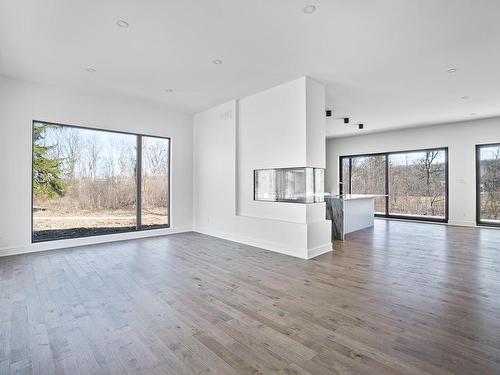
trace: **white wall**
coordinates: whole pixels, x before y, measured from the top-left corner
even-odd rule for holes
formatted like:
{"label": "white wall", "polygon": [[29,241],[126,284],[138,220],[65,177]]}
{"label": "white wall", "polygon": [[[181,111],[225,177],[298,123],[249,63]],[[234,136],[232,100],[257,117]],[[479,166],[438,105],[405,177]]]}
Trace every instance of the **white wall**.
{"label": "white wall", "polygon": [[500,142],[500,118],[489,119],[461,122],[410,129],[327,140],[327,172],[325,180],[326,191],[338,192],[338,170],[339,156],[346,155],[440,147],[449,147],[449,223],[457,225],[475,225],[475,144]]}
{"label": "white wall", "polygon": [[306,131],[306,143],[307,147],[306,154],[306,163],[307,167],[326,168],[326,161],[325,130],[326,126],[325,111],[326,104],[325,103],[326,93],[323,85],[311,79],[306,79],[306,120],[307,124]]}
{"label": "white wall", "polygon": [[305,223],[306,206],[302,204],[287,204],[272,202],[253,201],[253,175],[255,169],[306,166],[306,92],[305,77],[238,100],[237,105],[237,121],[235,125],[237,129],[237,177],[238,191],[237,196],[238,214],[243,216],[262,217],[279,220]]}
{"label": "white wall", "polygon": [[[195,230],[303,258],[308,258],[331,249],[330,232],[330,223],[326,221],[324,203],[310,205],[287,203],[253,201],[253,170],[261,168],[278,168],[296,166],[308,166],[308,155],[316,155],[316,164],[322,166],[325,162],[325,153],[320,154],[325,142],[324,116],[310,116],[323,120],[307,122],[307,111],[324,112],[324,87],[306,83],[311,79],[302,78],[249,97],[230,102],[195,115],[194,120],[194,198],[194,218]],[[321,128],[310,131],[312,142],[320,151],[308,153],[308,126]],[[323,99],[317,103],[312,99],[307,103],[308,90],[317,90],[314,95]]]}
{"label": "white wall", "polygon": [[307,243],[306,223],[290,222],[254,217],[241,216],[236,214],[237,189],[236,176],[236,101],[232,101],[195,115],[194,120],[194,229],[199,232],[301,257],[306,257],[304,249]]}
{"label": "white wall", "polygon": [[[192,172],[193,151],[192,142],[192,117],[166,109],[164,105],[140,101],[136,99],[114,97],[85,93],[17,80],[0,76],[0,105],[1,121],[0,130],[0,210],[0,255],[4,254],[70,246],[121,239],[191,230],[192,226],[192,193],[193,189]],[[54,241],[45,243],[31,244],[31,128],[33,120],[37,120],[171,137],[172,141],[171,180],[171,228],[151,231],[103,236],[81,239]]]}

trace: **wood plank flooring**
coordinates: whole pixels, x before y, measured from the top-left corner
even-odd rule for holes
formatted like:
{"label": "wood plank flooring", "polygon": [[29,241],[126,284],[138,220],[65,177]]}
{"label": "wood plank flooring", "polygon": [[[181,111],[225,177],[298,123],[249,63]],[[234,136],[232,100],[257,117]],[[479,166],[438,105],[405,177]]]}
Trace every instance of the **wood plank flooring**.
{"label": "wood plank flooring", "polygon": [[0,374],[362,374],[500,374],[500,230],[450,227],[436,225],[377,220],[375,227],[349,235],[344,243],[337,243],[335,252],[306,261],[195,233],[183,234],[0,258]]}

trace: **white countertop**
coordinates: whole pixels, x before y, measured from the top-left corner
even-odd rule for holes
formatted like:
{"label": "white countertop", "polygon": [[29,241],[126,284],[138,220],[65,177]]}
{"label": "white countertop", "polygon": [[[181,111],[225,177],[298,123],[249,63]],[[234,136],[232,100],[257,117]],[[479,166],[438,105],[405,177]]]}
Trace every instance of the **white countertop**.
{"label": "white countertop", "polygon": [[[346,194],[342,196],[343,200],[349,200],[368,199],[373,199],[377,197],[384,197],[387,195],[380,194],[382,195],[372,194]],[[329,195],[326,197],[331,197],[340,198],[340,196],[338,195]]]}

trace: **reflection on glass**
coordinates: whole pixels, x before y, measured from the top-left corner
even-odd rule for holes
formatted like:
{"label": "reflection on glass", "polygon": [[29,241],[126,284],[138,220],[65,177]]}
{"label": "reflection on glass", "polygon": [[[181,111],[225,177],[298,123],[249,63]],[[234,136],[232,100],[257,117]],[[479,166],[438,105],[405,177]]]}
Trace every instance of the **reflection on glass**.
{"label": "reflection on glass", "polygon": [[306,202],[306,172],[304,167],[300,169],[292,169],[278,170],[277,175],[277,182],[278,186],[277,195],[277,201],[302,202]]}
{"label": "reflection on glass", "polygon": [[315,179],[314,181],[315,176],[314,169],[312,168],[307,168],[305,169],[306,177],[305,198],[306,203],[311,203],[315,202],[315,196],[317,193],[315,190]]}
{"label": "reflection on glass", "polygon": [[34,123],[33,128],[33,241],[40,241],[120,232],[134,230],[136,225],[136,181],[135,177],[136,163],[136,136],[132,135],[56,125],[44,123]]}
{"label": "reflection on glass", "polygon": [[483,223],[500,225],[500,144],[496,145],[489,145],[479,146],[479,172],[479,184],[478,188],[479,198],[479,221]]}
{"label": "reflection on glass", "polygon": [[306,203],[324,202],[324,170],[315,168],[286,168],[282,169],[254,170],[254,200],[285,202]]}
{"label": "reflection on glass", "polygon": [[149,228],[159,226],[167,226],[169,223],[168,211],[169,203],[169,196],[168,183],[169,175],[170,139],[142,136],[142,165],[141,188],[141,222],[142,228]]}
{"label": "reflection on glass", "polygon": [[324,169],[316,168],[314,170],[314,201],[317,202],[324,202]]}
{"label": "reflection on glass", "polygon": [[276,184],[276,170],[272,169],[264,170],[256,171],[255,176],[255,195],[254,199],[264,201],[276,201],[277,197]]}

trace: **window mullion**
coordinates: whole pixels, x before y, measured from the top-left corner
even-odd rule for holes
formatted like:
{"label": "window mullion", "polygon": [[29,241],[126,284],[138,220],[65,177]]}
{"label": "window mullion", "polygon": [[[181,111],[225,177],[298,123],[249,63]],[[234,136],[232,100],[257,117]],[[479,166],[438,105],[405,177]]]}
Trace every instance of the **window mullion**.
{"label": "window mullion", "polygon": [[137,153],[136,158],[136,230],[140,230],[142,226],[142,188],[141,190],[142,182],[142,136],[137,135],[137,145],[136,149]]}

